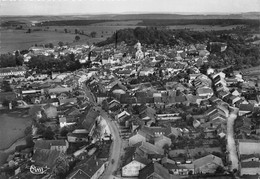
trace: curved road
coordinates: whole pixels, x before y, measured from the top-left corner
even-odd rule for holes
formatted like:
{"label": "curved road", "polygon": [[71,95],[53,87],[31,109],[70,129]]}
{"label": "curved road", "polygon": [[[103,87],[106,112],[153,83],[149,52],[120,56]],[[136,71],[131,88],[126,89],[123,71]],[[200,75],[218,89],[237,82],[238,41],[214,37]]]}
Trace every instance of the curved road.
{"label": "curved road", "polygon": [[238,159],[236,147],[234,137],[234,122],[237,117],[238,109],[235,109],[231,108],[232,111],[231,111],[229,116],[227,120],[227,149],[229,152],[229,158],[232,163],[231,165],[231,169],[238,169]]}
{"label": "curved road", "polygon": [[[118,168],[120,157],[120,152],[122,144],[122,141],[120,137],[118,129],[114,121],[111,120],[105,111],[101,110],[101,115],[106,121],[109,126],[109,128],[113,137],[112,147],[110,150],[110,156],[108,165],[105,171],[102,176],[103,179],[111,179],[115,178],[113,176],[114,170],[115,172]],[[113,164],[111,163],[112,159],[114,160]]]}
{"label": "curved road", "polygon": [[[113,140],[112,145],[112,146],[110,149],[110,157],[108,161],[108,164],[101,178],[106,179],[112,179],[117,178],[113,176],[113,174],[118,168],[120,157],[120,152],[122,145],[122,141],[120,137],[118,129],[115,123],[116,122],[111,120],[111,119],[105,111],[101,109],[101,107],[96,106],[96,103],[95,98],[90,89],[86,86],[85,81],[83,84],[83,89],[86,93],[87,96],[92,103],[95,104],[96,108],[99,109],[100,113],[100,114],[106,121],[108,125],[112,135]],[[112,164],[111,160],[114,160],[113,164]]]}

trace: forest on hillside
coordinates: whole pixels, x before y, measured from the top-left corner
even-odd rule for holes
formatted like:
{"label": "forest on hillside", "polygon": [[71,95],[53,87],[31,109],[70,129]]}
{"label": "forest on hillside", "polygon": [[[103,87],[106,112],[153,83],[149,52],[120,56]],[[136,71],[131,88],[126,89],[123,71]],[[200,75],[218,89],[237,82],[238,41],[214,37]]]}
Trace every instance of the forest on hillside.
{"label": "forest on hillside", "polygon": [[163,45],[176,46],[182,46],[200,43],[207,44],[207,45],[211,42],[222,42],[227,44],[227,49],[223,52],[217,50],[211,49],[211,55],[208,57],[209,65],[216,68],[221,68],[230,65],[235,66],[236,69],[246,68],[248,67],[260,65],[260,46],[251,43],[246,40],[249,35],[248,29],[239,29],[219,31],[209,31],[201,32],[197,31],[181,30],[171,30],[166,28],[160,27],[148,27],[144,28],[138,27],[134,29],[123,29],[118,31],[106,40],[96,44],[98,46],[102,46],[113,43],[118,42],[118,43],[124,41],[127,45],[133,46],[138,40],[143,44],[157,46]]}

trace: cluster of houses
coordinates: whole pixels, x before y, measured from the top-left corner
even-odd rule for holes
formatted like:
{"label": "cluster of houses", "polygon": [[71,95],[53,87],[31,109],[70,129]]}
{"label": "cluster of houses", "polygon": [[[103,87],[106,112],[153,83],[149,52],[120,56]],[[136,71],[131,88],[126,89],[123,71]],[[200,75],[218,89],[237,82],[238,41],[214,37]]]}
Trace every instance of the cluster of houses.
{"label": "cluster of houses", "polygon": [[[235,124],[235,135],[237,139],[238,153],[240,164],[238,169],[241,175],[254,175],[259,174],[259,144],[251,139],[259,140],[260,134],[258,113],[260,101],[259,88],[254,81],[245,80],[239,70],[227,75],[223,71],[210,68],[203,74],[199,69],[207,60],[208,52],[204,44],[197,44],[174,49],[169,47],[163,47],[157,50],[147,47],[143,53],[139,42],[136,46],[138,47],[135,59],[126,45],[122,43],[115,49],[110,45],[103,47],[91,48],[90,58],[83,52],[87,47],[64,48],[63,53],[75,53],[82,64],[88,60],[95,64],[92,68],[79,70],[74,72],[58,74],[54,73],[50,77],[42,74],[36,74],[25,78],[23,72],[19,72],[19,77],[5,78],[13,88],[13,92],[0,92],[0,95],[7,99],[16,99],[20,108],[30,107],[29,113],[37,123],[31,127],[35,143],[32,153],[32,160],[35,165],[47,166],[52,172],[55,168],[55,158],[64,158],[65,164],[72,160],[66,156],[70,147],[80,143],[90,143],[94,141],[103,141],[102,145],[111,139],[110,131],[99,112],[94,104],[100,105],[109,114],[112,119],[129,130],[131,134],[126,137],[128,145],[124,152],[121,167],[121,177],[138,177],[142,179],[154,177],[167,179],[191,175],[213,174],[227,170],[228,161],[222,144],[226,145],[225,140],[227,133],[227,120],[233,107],[238,109],[238,118]],[[104,170],[108,159],[102,155],[108,151],[97,152],[93,155],[88,155],[89,151],[84,148],[83,152],[76,152],[72,154],[81,160],[74,168],[67,178],[98,178]],[[54,131],[66,128],[71,130],[63,136],[57,135],[55,140],[43,140],[38,123]],[[43,49],[39,50],[35,48],[30,53],[47,55],[53,53]],[[251,145],[255,148],[247,153],[245,149],[245,145]],[[100,124],[104,124],[99,135],[96,130]],[[24,173],[20,166],[16,171],[16,175]],[[9,74],[5,73],[1,76],[13,76],[13,72]],[[221,51],[226,49],[225,43]]]}
{"label": "cluster of houses", "polygon": [[[51,77],[47,76],[46,79],[42,80],[32,78],[28,79],[23,76],[14,77],[3,79],[8,81],[13,91],[9,92],[1,92],[4,100],[16,100],[18,104],[17,108],[28,110],[28,114],[33,120],[30,132],[34,145],[29,146],[27,141],[25,145],[17,146],[14,154],[9,155],[7,162],[1,167],[1,172],[10,176],[9,169],[14,170],[13,177],[23,177],[52,176],[56,174],[60,164],[64,165],[65,169],[64,173],[68,174],[69,169],[71,171],[69,175],[63,176],[69,179],[80,178],[99,178],[102,174],[107,166],[111,141],[111,134],[106,122],[101,116],[93,104],[93,100],[91,94],[84,86],[84,81],[93,73],[86,70],[80,70],[73,73],[53,74]],[[72,170],[71,163],[76,161],[79,161]]]}

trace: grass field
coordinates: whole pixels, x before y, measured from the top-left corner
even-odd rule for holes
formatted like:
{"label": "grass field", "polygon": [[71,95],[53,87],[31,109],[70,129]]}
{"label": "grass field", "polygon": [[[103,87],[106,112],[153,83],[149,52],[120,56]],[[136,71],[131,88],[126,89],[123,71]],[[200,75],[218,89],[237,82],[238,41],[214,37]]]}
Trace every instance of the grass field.
{"label": "grass field", "polygon": [[[12,52],[16,50],[20,50],[27,49],[33,45],[38,44],[38,45],[43,44],[52,43],[56,46],[60,40],[65,43],[67,42],[72,45],[79,44],[87,44],[87,43],[91,44],[97,42],[102,41],[111,36],[117,30],[127,28],[136,28],[135,24],[138,22],[128,22],[126,23],[99,23],[94,25],[82,26],[52,26],[46,31],[34,31],[31,33],[25,33],[26,30],[0,29],[1,34],[0,39],[0,54],[5,53]],[[80,42],[74,42],[76,34],[74,33],[76,29],[80,31],[83,30],[85,34],[89,34],[93,31],[97,32],[96,38],[92,38],[84,35],[80,35]],[[64,28],[72,32],[70,33],[64,33]],[[43,29],[45,27],[40,27]]]}
{"label": "grass field", "polygon": [[19,138],[20,138],[24,136],[24,129],[31,124],[31,119],[27,117],[20,117],[19,114],[15,113],[16,114],[1,114],[0,117],[0,149],[5,149],[7,148]]}
{"label": "grass field", "polygon": [[[41,44],[52,43],[56,45],[59,41],[68,42],[72,42],[75,38],[75,34],[55,33],[57,32],[41,31],[33,32],[29,34],[24,31],[20,30],[1,30],[0,33],[1,33],[0,42],[1,42],[0,47],[0,53],[3,53],[12,52],[15,50],[20,50],[27,49],[33,45],[36,44]],[[84,41],[84,37],[80,37],[83,39]]]}

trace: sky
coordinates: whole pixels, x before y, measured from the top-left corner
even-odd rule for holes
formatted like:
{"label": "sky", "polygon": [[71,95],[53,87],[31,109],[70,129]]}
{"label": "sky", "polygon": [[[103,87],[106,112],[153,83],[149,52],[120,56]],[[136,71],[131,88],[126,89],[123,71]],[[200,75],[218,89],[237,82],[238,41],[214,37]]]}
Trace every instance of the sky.
{"label": "sky", "polygon": [[260,0],[0,0],[0,15],[52,15],[75,14],[83,14],[120,13],[192,13],[199,13],[203,14],[214,13],[230,13],[253,12],[260,11]]}

